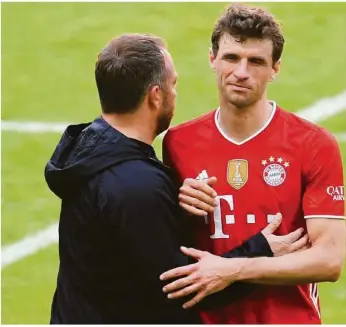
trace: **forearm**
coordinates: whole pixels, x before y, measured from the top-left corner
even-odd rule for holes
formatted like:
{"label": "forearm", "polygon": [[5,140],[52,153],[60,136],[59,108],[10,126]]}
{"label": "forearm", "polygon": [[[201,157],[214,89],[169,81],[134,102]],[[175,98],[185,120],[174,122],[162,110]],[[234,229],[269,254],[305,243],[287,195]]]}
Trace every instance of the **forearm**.
{"label": "forearm", "polygon": [[252,283],[267,284],[279,284],[283,285],[312,283],[312,282],[335,281],[338,279],[340,272],[340,261],[333,259],[333,254],[329,250],[319,246],[315,246],[307,250],[293,253],[279,257],[269,258],[264,258],[242,259],[237,279]]}
{"label": "forearm", "polygon": [[249,238],[249,239],[239,246],[221,255],[225,258],[248,257],[260,257],[264,256],[268,257],[272,257],[273,253],[264,235],[261,232]]}
{"label": "forearm", "polygon": [[[218,308],[231,303],[239,300],[239,299],[248,295],[256,288],[256,285],[240,282],[236,282],[231,284],[226,288],[207,297],[197,305],[197,310],[209,310],[214,308]],[[239,246],[223,254],[222,257],[226,258],[255,257],[264,257],[262,256],[272,257],[273,253],[264,235],[261,232],[249,238],[249,239]]]}

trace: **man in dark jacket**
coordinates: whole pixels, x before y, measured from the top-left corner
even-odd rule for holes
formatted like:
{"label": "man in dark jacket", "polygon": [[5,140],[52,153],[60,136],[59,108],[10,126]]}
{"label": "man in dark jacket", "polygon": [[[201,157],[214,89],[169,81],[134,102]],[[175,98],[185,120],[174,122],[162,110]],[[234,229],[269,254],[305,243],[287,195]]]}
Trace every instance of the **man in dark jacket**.
{"label": "man in dark jacket", "polygon": [[[180,211],[177,200],[178,191],[170,176],[170,170],[158,160],[151,145],[156,136],[169,127],[175,105],[177,75],[169,52],[161,39],[153,36],[129,34],[113,39],[102,51],[96,64],[95,75],[103,114],[91,123],[69,126],[63,135],[45,169],[45,175],[49,188],[62,200],[59,229],[59,250],[60,262],[56,289],[52,303],[51,324],[117,324],[140,323],[153,324],[198,323],[198,316],[195,311],[184,310],[180,301],[168,300],[162,289],[165,284],[159,279],[160,274],[172,268],[188,264],[188,259],[180,250],[180,246],[188,243],[186,223]],[[273,255],[264,235],[258,234],[241,247],[225,255],[229,257],[238,256]],[[232,293],[227,294],[226,301],[246,293],[250,286],[238,284]],[[218,303],[216,297],[212,303]]]}

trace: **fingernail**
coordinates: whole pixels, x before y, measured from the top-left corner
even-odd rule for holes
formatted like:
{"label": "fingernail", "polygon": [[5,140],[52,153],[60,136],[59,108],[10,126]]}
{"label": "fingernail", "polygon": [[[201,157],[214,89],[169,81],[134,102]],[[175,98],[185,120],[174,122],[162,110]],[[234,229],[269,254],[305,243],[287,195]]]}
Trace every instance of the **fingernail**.
{"label": "fingernail", "polygon": [[184,303],[183,308],[186,309],[187,307],[186,303],[185,305]]}
{"label": "fingernail", "polygon": [[162,289],[164,293],[165,291],[166,293],[166,288],[165,287]]}
{"label": "fingernail", "polygon": [[215,193],[214,191],[212,195],[214,196],[212,197],[214,197],[218,196],[217,195],[216,191]]}
{"label": "fingernail", "polygon": [[170,299],[173,297],[171,296],[173,295],[169,294],[166,296]]}

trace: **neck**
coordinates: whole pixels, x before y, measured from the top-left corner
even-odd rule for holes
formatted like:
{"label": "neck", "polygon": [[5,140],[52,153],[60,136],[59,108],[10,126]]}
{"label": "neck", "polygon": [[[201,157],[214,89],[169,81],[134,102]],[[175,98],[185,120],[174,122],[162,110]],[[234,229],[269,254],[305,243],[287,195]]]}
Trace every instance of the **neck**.
{"label": "neck", "polygon": [[218,120],[220,126],[223,132],[226,133],[229,137],[237,142],[241,142],[248,138],[254,134],[258,131],[266,124],[270,117],[272,113],[273,109],[272,105],[268,102],[266,97],[263,98],[251,106],[242,108],[238,108],[233,105],[229,103],[221,103],[220,108],[220,114]]}
{"label": "neck", "polygon": [[152,119],[146,115],[143,110],[138,109],[135,113],[127,114],[107,114],[103,113],[102,116],[105,121],[111,126],[126,136],[143,142],[152,145],[155,138],[155,128],[154,124],[151,124]]}

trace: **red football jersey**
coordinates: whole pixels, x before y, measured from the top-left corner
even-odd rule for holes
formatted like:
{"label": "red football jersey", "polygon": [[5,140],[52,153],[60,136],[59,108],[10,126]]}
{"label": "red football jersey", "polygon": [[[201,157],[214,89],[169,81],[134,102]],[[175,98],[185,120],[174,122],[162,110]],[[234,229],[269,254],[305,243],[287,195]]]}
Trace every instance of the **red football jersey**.
{"label": "red football jersey", "polygon": [[[266,125],[251,137],[241,142],[235,142],[222,131],[218,123],[219,110],[215,110],[191,121],[182,124],[169,130],[164,139],[163,150],[164,162],[173,168],[181,182],[187,177],[203,179],[216,175],[217,181],[215,188],[219,204],[214,213],[205,218],[193,218],[195,235],[194,247],[219,255],[232,249],[263,229],[279,211],[283,214],[283,221],[276,234],[286,234],[300,227],[306,227],[305,218],[313,219],[319,217],[344,219],[344,193],[342,163],[338,145],[334,137],[322,128],[281,109],[273,102],[274,110]],[[317,284],[295,286],[279,286],[259,285],[251,295],[228,306],[202,313],[203,323],[224,324],[321,324]]]}

